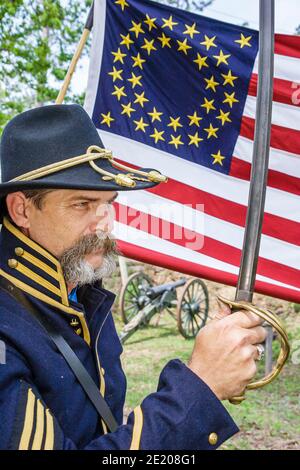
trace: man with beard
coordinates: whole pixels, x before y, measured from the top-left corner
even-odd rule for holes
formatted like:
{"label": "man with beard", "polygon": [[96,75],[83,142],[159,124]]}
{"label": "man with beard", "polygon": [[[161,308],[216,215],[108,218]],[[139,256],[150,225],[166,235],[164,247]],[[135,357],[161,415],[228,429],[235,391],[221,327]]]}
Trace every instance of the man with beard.
{"label": "man with beard", "polygon": [[160,375],[157,391],[146,397],[123,424],[123,409],[127,383],[120,362],[122,348],[116,332],[111,313],[115,295],[100,286],[102,278],[111,276],[115,266],[114,256],[118,253],[112,234],[112,203],[120,190],[147,189],[157,184],[165,178],[154,170],[144,170],[143,176],[125,172],[116,167],[109,152],[104,149],[96,129],[85,111],[78,105],[55,105],[30,110],[15,117],[5,128],[1,143],[2,182],[0,186],[2,226],[0,241],[0,340],[2,347],[0,370],[0,449],[92,449],[96,450],[139,449],[214,449],[238,429],[221,403],[224,399],[241,394],[256,372],[255,360],[258,356],[257,345],[266,338],[259,318],[241,311],[233,314],[225,310],[198,335],[188,365],[175,358],[167,364]]}

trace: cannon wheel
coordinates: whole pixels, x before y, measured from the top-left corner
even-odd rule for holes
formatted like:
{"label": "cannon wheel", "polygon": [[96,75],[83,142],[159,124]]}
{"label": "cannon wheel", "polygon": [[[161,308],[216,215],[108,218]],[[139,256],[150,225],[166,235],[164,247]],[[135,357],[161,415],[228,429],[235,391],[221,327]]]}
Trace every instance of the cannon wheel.
{"label": "cannon wheel", "polygon": [[146,274],[138,272],[131,275],[128,279],[126,283],[122,288],[120,295],[120,307],[122,319],[125,325],[130,322],[134,316],[136,316],[145,305],[141,304],[141,298],[143,290],[153,286],[153,284],[151,280]]}
{"label": "cannon wheel", "polygon": [[208,317],[209,305],[209,297],[206,285],[201,279],[195,278],[189,280],[182,293],[179,300],[177,310],[177,323],[179,332],[186,338],[194,338],[198,332],[206,323]]}

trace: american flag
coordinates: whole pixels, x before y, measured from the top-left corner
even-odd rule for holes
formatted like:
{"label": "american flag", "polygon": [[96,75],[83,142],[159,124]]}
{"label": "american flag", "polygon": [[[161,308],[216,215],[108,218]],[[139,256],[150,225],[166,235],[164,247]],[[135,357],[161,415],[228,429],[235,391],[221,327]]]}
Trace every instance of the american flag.
{"label": "american flag", "polygon": [[[192,275],[236,286],[240,262],[247,208],[254,134],[257,87],[258,31],[215,20],[147,0],[95,0],[94,21],[88,84],[85,106],[97,128],[104,144],[120,162],[126,162],[133,167],[155,168],[169,177],[168,182],[146,191],[132,192],[120,191],[116,208],[115,236],[124,256]],[[264,219],[255,291],[296,302],[300,302],[300,111],[300,36],[276,35],[273,110],[269,172]]]}

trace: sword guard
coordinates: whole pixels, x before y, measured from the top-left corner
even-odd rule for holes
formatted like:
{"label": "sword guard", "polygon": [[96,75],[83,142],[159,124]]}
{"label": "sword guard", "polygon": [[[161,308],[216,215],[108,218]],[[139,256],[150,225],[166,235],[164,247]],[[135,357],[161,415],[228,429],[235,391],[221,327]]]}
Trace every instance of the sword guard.
{"label": "sword guard", "polygon": [[[263,387],[271,382],[279,375],[287,360],[290,352],[290,348],[287,333],[280,319],[273,313],[268,310],[256,306],[249,302],[243,301],[233,301],[218,295],[218,300],[235,310],[245,310],[257,315],[271,325],[278,333],[281,345],[281,348],[275,365],[270,373],[261,379],[251,383],[246,386],[245,390],[254,390]],[[229,402],[233,404],[240,404],[246,397],[243,395],[229,399]]]}

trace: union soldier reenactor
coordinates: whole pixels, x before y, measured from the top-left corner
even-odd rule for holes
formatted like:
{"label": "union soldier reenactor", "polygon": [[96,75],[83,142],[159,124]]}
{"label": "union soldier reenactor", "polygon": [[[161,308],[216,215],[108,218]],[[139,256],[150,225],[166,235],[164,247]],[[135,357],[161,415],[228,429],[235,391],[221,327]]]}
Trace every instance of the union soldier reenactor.
{"label": "union soldier reenactor", "polygon": [[114,259],[118,252],[112,234],[111,205],[120,190],[135,190],[153,187],[163,179],[155,170],[146,169],[148,177],[140,178],[119,169],[113,164],[110,153],[104,149],[96,128],[83,108],[77,105],[52,105],[30,110],[13,118],[5,128],[1,143],[2,182],[0,186],[2,228],[0,238],[0,338],[1,346],[0,383],[0,449],[104,449],[214,449],[239,430],[220,401],[241,394],[255,373],[260,349],[257,345],[266,339],[259,317],[242,311],[231,314],[225,308],[198,334],[188,365],[177,359],[171,360],[162,370],[156,392],[151,394],[130,414],[126,423],[122,425],[126,386],[126,381],[120,362],[122,350],[111,313],[115,295],[102,287],[101,279],[112,274],[115,264]]}

